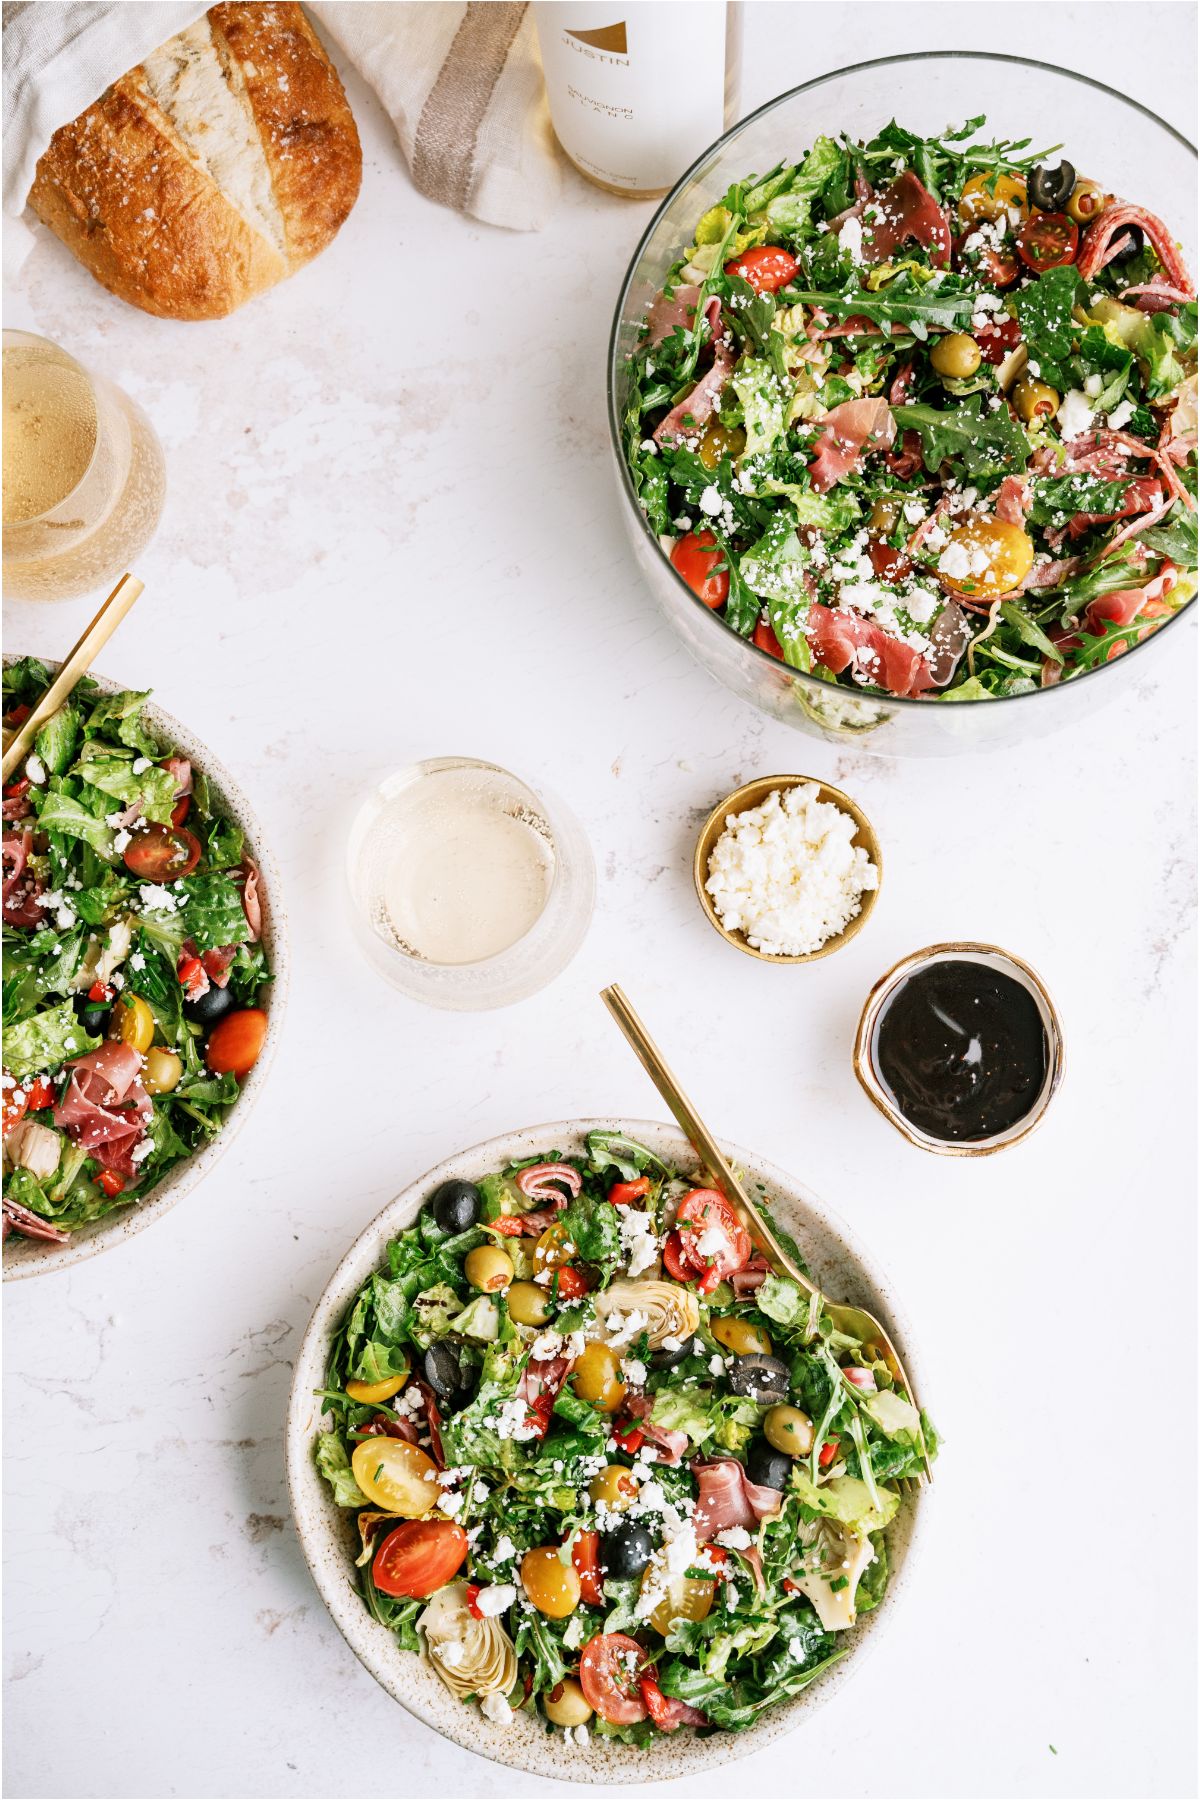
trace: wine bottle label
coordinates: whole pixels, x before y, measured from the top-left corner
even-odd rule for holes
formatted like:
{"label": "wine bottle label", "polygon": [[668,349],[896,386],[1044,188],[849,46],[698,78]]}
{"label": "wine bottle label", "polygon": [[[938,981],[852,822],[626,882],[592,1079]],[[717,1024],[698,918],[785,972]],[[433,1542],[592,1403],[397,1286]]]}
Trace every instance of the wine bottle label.
{"label": "wine bottle label", "polygon": [[667,189],[723,129],[727,9],[724,0],[683,0],[675,4],[648,0],[543,0],[534,7],[552,123],[564,151],[587,174],[613,188],[638,193]]}

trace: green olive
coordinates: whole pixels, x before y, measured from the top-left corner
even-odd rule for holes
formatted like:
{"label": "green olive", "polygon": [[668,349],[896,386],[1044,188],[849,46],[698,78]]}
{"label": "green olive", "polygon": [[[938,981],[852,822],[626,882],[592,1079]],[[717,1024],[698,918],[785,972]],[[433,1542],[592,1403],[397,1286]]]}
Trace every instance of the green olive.
{"label": "green olive", "polygon": [[1054,418],[1059,408],[1061,398],[1055,389],[1042,381],[1030,378],[1026,375],[1018,381],[1013,391],[1013,403],[1019,417],[1026,423]]}
{"label": "green olive", "polygon": [[546,1324],[551,1315],[551,1307],[547,1293],[533,1281],[516,1281],[508,1290],[507,1303],[510,1317],[519,1324],[536,1327]]}
{"label": "green olive", "polygon": [[638,1484],[627,1467],[619,1464],[609,1464],[592,1479],[588,1491],[593,1503],[605,1506],[609,1511],[623,1510],[632,1504],[638,1496]]}
{"label": "green olive", "polygon": [[973,337],[965,333],[956,332],[947,335],[938,340],[931,352],[930,359],[932,365],[939,375],[954,379],[965,379],[974,375],[979,368],[982,358],[979,346]]}
{"label": "green olive", "polygon": [[1066,207],[1069,217],[1078,224],[1087,225],[1104,209],[1107,198],[1104,190],[1095,182],[1085,179],[1081,179],[1076,182]]}
{"label": "green olive", "polygon": [[563,1727],[574,1728],[585,1724],[592,1718],[593,1710],[586,1700],[579,1682],[574,1677],[567,1677],[543,1697],[543,1707],[548,1718],[554,1723]]}
{"label": "green olive", "polygon": [[158,1046],[152,1046],[147,1052],[141,1078],[146,1091],[152,1095],[173,1092],[183,1077],[183,1063],[179,1056],[173,1052]]}
{"label": "green olive", "polygon": [[764,1434],[771,1446],[784,1454],[793,1458],[809,1454],[814,1443],[814,1428],[811,1420],[805,1412],[789,1405],[776,1405],[766,1413],[763,1423]]}
{"label": "green olive", "polygon": [[736,1355],[773,1354],[773,1346],[769,1335],[763,1327],[747,1320],[734,1317],[721,1317],[712,1321],[711,1327],[712,1337]]}
{"label": "green olive", "polygon": [[612,1414],[618,1409],[625,1397],[626,1385],[621,1376],[619,1355],[614,1349],[598,1341],[593,1341],[586,1344],[573,1369],[570,1380],[578,1397],[594,1406],[603,1413]]}
{"label": "green olive", "polygon": [[873,535],[888,537],[895,531],[900,521],[904,499],[904,495],[881,495],[874,502],[868,523],[868,529]]}
{"label": "green olive", "polygon": [[503,1249],[496,1245],[491,1244],[480,1246],[470,1252],[464,1260],[464,1271],[468,1280],[475,1289],[485,1292],[497,1292],[506,1289],[512,1281],[514,1272],[512,1261]]}

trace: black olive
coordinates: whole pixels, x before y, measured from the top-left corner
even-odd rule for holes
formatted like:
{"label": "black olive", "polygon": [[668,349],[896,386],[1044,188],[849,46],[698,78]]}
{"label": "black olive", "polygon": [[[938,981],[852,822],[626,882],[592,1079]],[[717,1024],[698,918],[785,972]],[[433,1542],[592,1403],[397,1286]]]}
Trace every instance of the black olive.
{"label": "black olive", "polygon": [[202,994],[184,1004],[183,1010],[186,1018],[209,1029],[236,1007],[236,1000],[229,986],[222,988],[211,982],[208,989]]}
{"label": "black olive", "polygon": [[760,1404],[776,1404],[787,1399],[790,1389],[790,1377],[788,1367],[776,1357],[763,1354],[751,1354],[734,1357],[725,1374],[734,1393],[748,1397]]}
{"label": "black olive", "polygon": [[651,1354],[650,1361],[652,1367],[658,1369],[675,1367],[695,1351],[695,1339],[694,1334],[672,1351],[662,1347]]}
{"label": "black olive", "polygon": [[1144,233],[1136,224],[1128,224],[1118,228],[1119,232],[1115,248],[1108,253],[1105,266],[1129,262],[1141,252],[1145,243]]}
{"label": "black olive", "polygon": [[455,1234],[468,1230],[478,1221],[481,1205],[481,1196],[477,1186],[462,1180],[451,1180],[444,1183],[436,1190],[429,1203],[434,1220],[442,1231]]}
{"label": "black olive", "polygon": [[1030,174],[1028,182],[1028,195],[1031,205],[1039,211],[1049,213],[1061,211],[1066,207],[1076,184],[1076,173],[1073,165],[1065,159],[1059,166],[1051,168],[1040,165],[1034,167]]}
{"label": "black olive", "polygon": [[465,1369],[458,1349],[447,1340],[434,1343],[425,1353],[423,1367],[425,1379],[443,1409],[452,1410],[464,1403],[471,1384],[469,1372]]}
{"label": "black olive", "polygon": [[644,1526],[629,1522],[610,1533],[601,1534],[598,1549],[598,1557],[604,1576],[619,1580],[629,1579],[641,1574],[649,1562],[653,1549],[650,1533]]}
{"label": "black olive", "polygon": [[91,1002],[85,993],[74,995],[73,1008],[80,1023],[90,1035],[103,1035],[111,1012],[111,1006],[107,1004]]}
{"label": "black olive", "polygon": [[772,1446],[764,1436],[752,1440],[746,1459],[746,1472],[750,1482],[777,1490],[783,1490],[787,1485],[794,1464],[792,1458]]}

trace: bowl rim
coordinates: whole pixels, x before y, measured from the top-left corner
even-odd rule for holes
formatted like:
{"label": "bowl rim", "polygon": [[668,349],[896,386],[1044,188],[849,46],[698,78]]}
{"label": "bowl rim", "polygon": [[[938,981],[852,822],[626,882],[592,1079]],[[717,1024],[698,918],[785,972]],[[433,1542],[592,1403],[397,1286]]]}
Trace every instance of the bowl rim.
{"label": "bowl rim", "polygon": [[[259,821],[237,780],[201,739],[151,698],[145,703],[150,726],[183,752],[195,746],[202,754],[193,758],[245,834],[246,842],[263,877],[263,938],[270,947],[271,981],[264,1003],[268,1024],[262,1052],[241,1088],[238,1100],[215,1138],[172,1169],[144,1200],[119,1208],[73,1233],[67,1243],[38,1245],[15,1260],[10,1254],[3,1257],[3,1282],[22,1280],[71,1268],[134,1237],[171,1209],[205,1177],[242,1129],[263,1089],[278,1047],[289,991],[290,963],[286,913],[277,861],[264,839]],[[129,685],[92,669],[86,672],[104,694],[124,691]],[[61,660],[40,656],[35,658],[53,673],[61,668]],[[4,651],[3,667],[23,659],[17,652]]]}
{"label": "bowl rim", "polygon": [[[889,1123],[913,1146],[933,1154],[956,1157],[986,1156],[1009,1148],[1027,1139],[1042,1124],[1063,1081],[1065,1070],[1065,1036],[1060,1014],[1040,973],[1025,959],[999,945],[975,941],[945,941],[921,947],[898,960],[875,981],[864,1002],[856,1030],[852,1054],[853,1070],[866,1096]],[[1021,1127],[978,1140],[960,1143],[936,1139],[913,1125],[890,1099],[876,1068],[873,1044],[875,1029],[885,1003],[907,977],[923,967],[957,956],[971,962],[990,958],[1009,965],[1041,1001],[1049,1021],[1050,1065],[1045,1086]]]}
{"label": "bowl rim", "polygon": [[[537,1768],[534,1756],[522,1753],[522,1741],[479,1718],[476,1710],[461,1706],[448,1716],[462,1729],[448,1730],[417,1693],[400,1692],[394,1641],[368,1613],[356,1588],[348,1581],[341,1549],[335,1564],[323,1565],[324,1538],[336,1513],[312,1462],[312,1441],[321,1419],[312,1390],[323,1376],[329,1342],[350,1300],[380,1261],[387,1238],[414,1218],[425,1195],[438,1183],[530,1152],[530,1144],[580,1145],[590,1130],[621,1128],[661,1153],[673,1155],[682,1169],[699,1169],[698,1159],[675,1124],[618,1115],[553,1121],[503,1132],[450,1155],[409,1182],[360,1230],[326,1281],[297,1350],[285,1424],[285,1467],[295,1529],[312,1579],[333,1622],[362,1665],[405,1710],[440,1735],[481,1757],[526,1772],[595,1785],[598,1769],[590,1754],[567,1757],[565,1768]],[[862,1667],[879,1642],[886,1617],[893,1620],[911,1591],[928,1528],[931,1488],[923,1485],[910,1501],[904,1552],[877,1615],[846,1657],[810,1687],[745,1732],[725,1732],[701,1742],[662,1738],[650,1751],[626,1755],[626,1745],[606,1746],[601,1784],[619,1785],[677,1778],[738,1760],[796,1729]],[[889,1279],[846,1221],[803,1182],[765,1159],[721,1139],[724,1152],[831,1236],[874,1294],[920,1394],[929,1395],[919,1351],[913,1352],[910,1320]]]}
{"label": "bowl rim", "polygon": [[[699,832],[692,861],[693,883],[704,915],[723,940],[746,955],[770,965],[800,966],[820,960],[847,946],[868,922],[883,884],[883,857],[876,829],[861,805],[843,790],[817,776],[788,774],[755,777],[738,787],[709,812]],[[731,930],[721,922],[705,886],[707,863],[717,838],[706,850],[706,841],[719,819],[732,815],[736,816],[767,798],[772,791],[787,791],[810,782],[819,788],[818,798],[836,806],[856,825],[855,837],[866,837],[868,853],[879,877],[874,888],[863,891],[858,912],[843,929],[815,950],[797,955],[773,955],[751,946],[740,930]]]}
{"label": "bowl rim", "polygon": [[[1149,107],[1102,81],[1039,59],[975,50],[934,50],[903,53],[860,61],[822,74],[772,97],[714,139],[678,178],[654,210],[633,251],[618,293],[608,344],[606,371],[606,396],[610,438],[621,489],[641,531],[687,601],[712,622],[698,630],[714,629],[739,640],[745,651],[778,674],[780,660],[734,631],[695,595],[662,551],[634,490],[625,453],[616,393],[619,338],[628,296],[640,258],[657,227],[693,175],[749,125],[802,94],[863,70],[934,61],[975,61],[1038,69],[1101,92],[1155,123],[1195,157],[1198,149],[1185,135]],[[975,707],[1034,700],[1103,676],[1110,664],[1106,662],[1065,684],[1057,683],[1025,693],[959,701],[957,707]],[[1199,594],[1193,596],[1162,626],[1128,647],[1119,661],[1129,666],[1130,659],[1164,636],[1172,626],[1192,617]],[[890,706],[928,710],[935,702],[914,696],[865,694],[861,697]],[[805,686],[826,690],[830,684],[784,663],[788,675]]]}

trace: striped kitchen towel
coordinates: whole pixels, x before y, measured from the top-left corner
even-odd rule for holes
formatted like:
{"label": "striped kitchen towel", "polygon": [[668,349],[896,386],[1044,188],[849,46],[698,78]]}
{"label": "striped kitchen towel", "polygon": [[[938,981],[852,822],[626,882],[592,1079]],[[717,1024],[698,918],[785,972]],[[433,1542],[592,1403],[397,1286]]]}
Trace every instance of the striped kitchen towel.
{"label": "striped kitchen towel", "polygon": [[415,185],[431,199],[491,223],[520,231],[544,226],[559,190],[560,165],[550,126],[532,13],[528,4],[494,0],[472,3],[394,4],[384,0],[315,0],[310,10],[376,92],[395,127]]}

